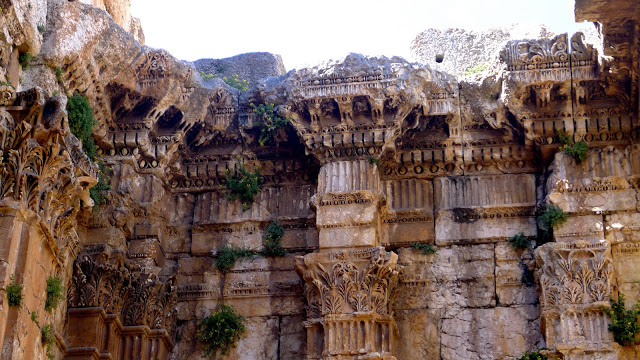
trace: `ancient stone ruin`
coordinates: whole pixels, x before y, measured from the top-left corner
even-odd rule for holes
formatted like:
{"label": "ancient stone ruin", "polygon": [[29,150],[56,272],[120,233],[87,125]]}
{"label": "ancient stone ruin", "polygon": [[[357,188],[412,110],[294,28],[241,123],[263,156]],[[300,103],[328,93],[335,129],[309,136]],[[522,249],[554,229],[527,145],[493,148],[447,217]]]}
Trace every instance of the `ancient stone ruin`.
{"label": "ancient stone ruin", "polygon": [[457,77],[401,58],[373,58],[355,54],[314,67],[286,72],[278,55],[248,54],[232,59],[180,62],[165,51],[146,47],[139,23],[129,15],[129,1],[0,0],[0,333],[0,359],[204,359],[217,335],[205,340],[205,320],[225,309],[238,315],[237,342],[217,358],[287,360],[527,359],[526,352],[566,360],[640,359],[639,337],[633,330],[638,314],[615,310],[632,309],[640,298],[640,3],[628,0],[576,0],[575,19],[595,22],[603,43],[589,44],[580,33],[504,41],[491,61]]}

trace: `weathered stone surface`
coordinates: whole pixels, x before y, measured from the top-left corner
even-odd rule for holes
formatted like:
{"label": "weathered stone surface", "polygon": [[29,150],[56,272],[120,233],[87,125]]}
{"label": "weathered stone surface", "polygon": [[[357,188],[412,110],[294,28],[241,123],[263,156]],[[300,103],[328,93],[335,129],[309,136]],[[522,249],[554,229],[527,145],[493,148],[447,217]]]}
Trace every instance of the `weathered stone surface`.
{"label": "weathered stone surface", "polygon": [[[603,310],[618,293],[625,293],[629,307],[639,296],[636,260],[640,162],[638,139],[640,90],[639,22],[634,7],[613,1],[607,10],[597,1],[579,1],[582,14],[600,22],[605,46],[592,45],[582,33],[510,41],[477,54],[472,36],[450,46],[463,48],[456,70],[465,70],[464,61],[493,61],[486,71],[459,80],[430,67],[399,59],[351,54],[340,60],[285,73],[279,56],[248,53],[234,58],[183,63],[164,51],[141,46],[135,20],[128,14],[129,1],[55,1],[33,4],[5,0],[0,21],[0,228],[6,239],[0,245],[0,284],[5,288],[13,282],[24,286],[23,303],[17,308],[0,296],[0,346],[3,358],[40,359],[47,355],[37,326],[52,324],[56,340],[51,350],[55,358],[203,359],[202,346],[193,339],[199,321],[225,302],[247,318],[247,329],[229,359],[387,360],[423,358],[446,359],[509,359],[546,346],[548,355],[571,360],[634,358],[636,348],[616,345],[607,329],[608,318]],[[87,146],[71,135],[66,106],[70,94],[84,94],[96,119],[93,135],[103,170],[81,150]],[[536,217],[548,203],[561,206],[570,218],[547,239],[539,231]],[[253,199],[234,200],[228,184],[258,170],[260,188]],[[69,290],[63,305],[44,312],[47,277],[58,275]],[[257,252],[223,273],[215,266],[224,247],[245,247]],[[219,79],[201,82],[198,71],[250,79],[249,89],[240,92]],[[514,235],[551,242],[535,249],[515,250],[508,240]],[[105,202],[94,207],[88,190],[106,176]],[[280,241],[286,256],[265,256],[269,241]],[[574,142],[588,150],[583,159],[569,154]],[[267,110],[250,106],[271,103]],[[38,311],[38,325],[29,318]]]}
{"label": "weathered stone surface", "polygon": [[195,67],[198,72],[208,75],[214,75],[221,79],[225,77],[230,78],[236,75],[242,80],[246,80],[253,85],[258,84],[270,77],[274,77],[284,75],[286,71],[283,61],[280,55],[263,52],[256,52],[237,55],[232,57],[221,59],[199,59],[194,62]]}
{"label": "weathered stone surface", "polygon": [[408,309],[431,308],[444,309],[450,307],[476,307],[495,306],[495,256],[493,244],[439,247],[436,254],[424,255],[415,250],[405,249],[398,249],[400,264],[405,266],[401,279],[398,300],[400,308]]}
{"label": "weathered stone surface", "polygon": [[462,309],[457,312],[442,316],[440,348],[441,359],[492,359],[509,356],[513,357],[520,356],[524,353],[523,349],[532,348],[540,348],[544,342],[542,335],[539,331],[539,308],[533,305],[511,307],[498,307],[490,309]]}
{"label": "weathered stone surface", "polygon": [[397,313],[396,317],[398,325],[399,336],[399,340],[396,346],[396,357],[401,360],[410,359],[425,359],[440,358],[440,336],[441,332],[439,311],[435,310],[423,311],[425,310],[405,310]]}
{"label": "weathered stone surface", "polygon": [[[480,31],[455,28],[443,29],[427,29],[416,36],[412,43],[411,49],[414,57],[419,61],[428,65],[437,70],[460,76],[471,68],[480,65],[486,65],[486,67],[495,63],[497,55],[502,48],[504,42],[511,39],[520,38],[536,38],[553,36],[553,32],[543,25],[535,26],[510,25],[512,26],[493,28]],[[436,61],[436,55],[442,55],[442,61]]]}
{"label": "weathered stone surface", "polygon": [[534,276],[535,263],[533,260],[533,255],[531,249],[516,250],[510,243],[497,243],[495,249],[496,255],[496,266],[495,273],[497,303],[499,306],[526,305],[539,303]]}

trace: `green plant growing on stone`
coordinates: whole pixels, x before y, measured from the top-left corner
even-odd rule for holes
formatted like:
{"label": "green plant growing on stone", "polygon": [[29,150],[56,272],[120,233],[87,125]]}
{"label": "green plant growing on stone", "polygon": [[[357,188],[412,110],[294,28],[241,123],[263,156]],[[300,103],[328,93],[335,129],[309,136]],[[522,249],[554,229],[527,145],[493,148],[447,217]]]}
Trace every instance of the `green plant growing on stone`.
{"label": "green plant growing on stone", "polygon": [[15,277],[12,275],[10,278],[10,284],[6,285],[5,290],[7,297],[9,306],[20,306],[22,302],[23,296],[22,291],[24,287],[16,282]]}
{"label": "green plant growing on stone", "polygon": [[249,210],[256,194],[257,194],[260,188],[260,178],[259,169],[257,169],[253,172],[247,171],[243,163],[240,163],[237,174],[233,174],[231,171],[227,170],[224,186],[222,185],[225,195],[229,200],[234,201],[238,200],[241,202],[243,211]]}
{"label": "green plant growing on stone", "polygon": [[47,281],[45,307],[45,311],[50,312],[55,309],[60,302],[64,299],[64,288],[61,281],[60,277],[56,276],[49,276]]}
{"label": "green plant growing on stone", "polygon": [[22,69],[22,70],[26,70],[29,66],[31,62],[33,59],[33,55],[29,53],[21,53],[19,56],[19,63]]}
{"label": "green plant growing on stone", "polygon": [[199,322],[196,335],[196,339],[204,345],[204,351],[207,356],[215,357],[219,353],[224,356],[229,352],[230,348],[235,346],[236,343],[245,331],[245,318],[241,315],[236,313],[233,307],[224,304],[220,304],[214,313],[206,317]]}
{"label": "green plant growing on stone", "polygon": [[564,134],[558,134],[559,139],[563,144],[560,149],[568,155],[575,159],[577,162],[581,162],[585,160],[587,156],[588,152],[588,148],[586,143],[582,141],[575,143],[572,138]]}
{"label": "green plant growing on stone", "polygon": [[625,298],[624,294],[620,293],[618,295],[618,300],[610,299],[611,307],[603,307],[603,310],[610,316],[611,320],[608,329],[613,335],[615,341],[624,346],[633,344],[637,342],[638,334],[640,328],[638,325],[638,316],[640,316],[640,300],[638,300],[631,310],[627,310],[625,307]]}
{"label": "green plant growing on stone", "polygon": [[53,327],[51,324],[45,324],[41,329],[41,339],[42,343],[46,346],[47,351],[46,352],[47,357],[52,359],[56,356],[52,352],[55,341],[55,337]]}
{"label": "green plant growing on stone", "polygon": [[222,248],[218,251],[217,257],[215,263],[217,269],[223,273],[226,273],[231,270],[234,266],[237,260],[244,258],[249,258],[254,256],[255,252],[251,250],[243,248],[239,248],[226,246]]}
{"label": "green plant growing on stone", "polygon": [[537,242],[537,246],[541,245],[548,242],[553,241],[553,232],[555,227],[559,226],[564,223],[568,220],[568,216],[559,206],[550,204],[545,204],[545,210],[541,213],[540,213],[537,219],[538,225],[540,229],[539,237]]}
{"label": "green plant growing on stone", "polygon": [[410,246],[415,249],[421,251],[422,254],[435,254],[437,250],[432,244],[414,243]]}
{"label": "green plant growing on stone", "polygon": [[68,113],[68,120],[71,133],[75,135],[82,143],[83,150],[88,157],[93,161],[94,161],[97,154],[97,147],[93,138],[93,128],[96,124],[94,118],[92,109],[87,98],[82,95],[77,94],[69,97],[66,109]]}
{"label": "green plant growing on stone", "polygon": [[231,75],[233,76],[227,77],[228,76],[223,77],[223,81],[227,84],[243,92],[247,91],[249,87],[249,83],[248,81],[244,79],[240,79],[238,75],[236,74]]}
{"label": "green plant growing on stone", "polygon": [[6,81],[0,81],[0,86],[8,86],[14,89],[16,88],[13,85],[9,76],[8,75]]}
{"label": "green plant growing on stone", "polygon": [[285,127],[290,121],[290,119],[278,117],[275,113],[275,106],[273,103],[261,104],[257,106],[251,102],[250,106],[254,109],[256,117],[260,122],[260,135],[258,141],[261,146],[263,146],[268,142],[274,139],[276,134],[280,129]]}
{"label": "green plant growing on stone", "polygon": [[276,220],[268,225],[266,229],[265,242],[265,247],[262,253],[263,255],[268,257],[285,256],[287,252],[282,246],[281,241],[284,234],[284,229]]}
{"label": "green plant growing on stone", "polygon": [[203,71],[200,71],[199,74],[203,80],[208,81],[218,77],[218,74],[208,74]]}
{"label": "green plant growing on stone", "polygon": [[32,311],[30,315],[31,320],[39,327],[38,315],[37,311]]}
{"label": "green plant growing on stone", "polygon": [[46,30],[44,25],[40,24],[38,26],[37,24],[37,29],[40,34],[44,34]]}
{"label": "green plant growing on stone", "polygon": [[471,67],[467,68],[462,74],[462,76],[469,76],[474,74],[479,73],[485,70],[489,67],[489,64],[480,64],[482,65],[478,65]]}
{"label": "green plant growing on stone", "polygon": [[373,165],[374,164],[378,166],[379,168],[382,164],[380,160],[373,157],[370,157],[369,159],[369,163]]}
{"label": "green plant growing on stone", "polygon": [[519,234],[513,236],[509,238],[509,241],[512,246],[517,250],[529,248],[531,243],[530,239],[526,237],[523,233],[519,233]]}
{"label": "green plant growing on stone", "polygon": [[515,360],[547,360],[548,358],[547,356],[542,354],[538,351],[537,350],[530,353],[528,351],[519,358]]}
{"label": "green plant growing on stone", "polygon": [[63,83],[63,71],[60,67],[56,67],[55,66],[54,71],[56,78],[57,82],[62,85]]}
{"label": "green plant growing on stone", "polygon": [[550,231],[554,228],[563,224],[568,220],[568,216],[558,205],[547,204],[544,212],[540,215],[539,220],[544,230]]}
{"label": "green plant growing on stone", "polygon": [[98,178],[98,183],[89,189],[90,193],[90,196],[94,203],[94,207],[105,204],[107,199],[106,192],[111,189],[109,182],[110,178],[105,174],[112,169],[105,166],[103,162],[99,160],[98,165],[99,165]]}

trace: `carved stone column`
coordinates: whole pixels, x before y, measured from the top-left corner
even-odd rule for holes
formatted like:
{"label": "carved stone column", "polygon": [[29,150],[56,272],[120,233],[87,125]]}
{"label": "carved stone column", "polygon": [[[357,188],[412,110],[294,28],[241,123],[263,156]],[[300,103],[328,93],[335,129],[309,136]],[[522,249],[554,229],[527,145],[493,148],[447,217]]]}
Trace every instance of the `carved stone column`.
{"label": "carved stone column", "polygon": [[608,307],[612,289],[611,284],[613,269],[609,246],[605,243],[589,243],[585,241],[577,241],[570,243],[549,243],[542,246],[536,251],[536,259],[538,266],[537,277],[540,285],[541,323],[542,331],[545,336],[547,348],[550,352],[563,355],[566,360],[581,359],[616,359],[616,353],[612,345],[613,339],[608,330],[609,319],[603,310],[604,305]]}
{"label": "carved stone column", "polygon": [[307,329],[308,359],[396,359],[392,355],[396,327],[392,310],[394,294],[398,280],[397,255],[392,252],[387,252],[381,247],[380,222],[380,209],[385,203],[377,167],[367,160],[334,161],[324,165],[320,171],[317,195],[312,199],[317,210],[317,225],[319,229],[319,252],[296,258],[296,268],[304,279],[308,321],[304,322]]}
{"label": "carved stone column", "polygon": [[155,275],[144,272],[132,262],[126,260],[122,251],[114,250],[106,245],[91,248],[79,255],[74,264],[73,279],[68,295],[68,324],[65,335],[67,347],[64,359],[96,359],[100,358],[121,359],[161,360],[167,358],[172,349],[176,329],[174,307],[176,300],[176,293],[173,283],[173,278],[162,280]]}
{"label": "carved stone column", "polygon": [[319,245],[321,249],[363,247],[380,245],[380,208],[384,203],[384,199],[377,166],[366,160],[356,160],[352,161],[338,161],[325,164],[320,170],[317,195],[312,198],[312,204],[316,206],[317,218],[317,226],[319,230]]}
{"label": "carved stone column", "polygon": [[397,331],[395,322],[393,318],[392,305],[399,274],[396,269],[397,255],[392,252],[386,252],[381,246],[350,251],[313,253],[296,259],[296,266],[305,281],[304,291],[307,302],[307,312],[308,320],[304,323],[307,330],[307,359],[396,359],[392,356],[394,339]]}

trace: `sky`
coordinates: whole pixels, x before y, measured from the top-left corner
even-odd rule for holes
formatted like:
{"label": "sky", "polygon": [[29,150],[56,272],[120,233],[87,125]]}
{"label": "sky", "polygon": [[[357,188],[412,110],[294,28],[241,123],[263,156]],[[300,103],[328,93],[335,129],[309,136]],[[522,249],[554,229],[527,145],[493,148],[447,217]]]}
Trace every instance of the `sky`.
{"label": "sky", "polygon": [[269,52],[281,55],[287,70],[315,65],[330,59],[339,59],[352,52],[370,55],[401,56],[411,61],[410,45],[416,35],[427,28],[446,28],[451,27],[477,29],[520,23],[525,24],[545,24],[555,32],[572,32],[577,28],[573,15],[574,0],[396,0],[390,1],[368,0],[324,0],[320,1],[300,0],[224,0],[132,0],[132,15],[141,19],[146,45],[167,50],[181,60],[193,61],[202,58],[223,58],[247,52]]}

